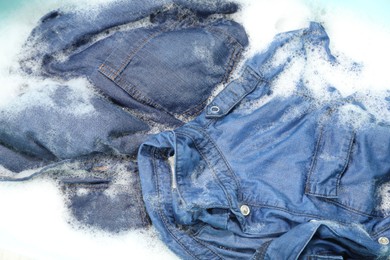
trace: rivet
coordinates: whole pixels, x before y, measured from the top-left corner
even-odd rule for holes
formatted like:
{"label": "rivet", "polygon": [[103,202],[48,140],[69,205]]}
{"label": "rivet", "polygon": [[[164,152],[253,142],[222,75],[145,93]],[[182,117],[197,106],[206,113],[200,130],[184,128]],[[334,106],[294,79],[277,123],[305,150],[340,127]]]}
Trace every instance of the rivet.
{"label": "rivet", "polygon": [[210,111],[213,113],[218,113],[220,110],[221,109],[217,106],[212,106],[211,108],[210,106]]}
{"label": "rivet", "polygon": [[380,237],[378,240],[378,242],[382,245],[388,245],[390,242],[388,238],[386,237]]}
{"label": "rivet", "polygon": [[242,215],[247,216],[250,214],[250,210],[249,206],[245,205],[242,205],[240,208],[240,210],[242,214]]}

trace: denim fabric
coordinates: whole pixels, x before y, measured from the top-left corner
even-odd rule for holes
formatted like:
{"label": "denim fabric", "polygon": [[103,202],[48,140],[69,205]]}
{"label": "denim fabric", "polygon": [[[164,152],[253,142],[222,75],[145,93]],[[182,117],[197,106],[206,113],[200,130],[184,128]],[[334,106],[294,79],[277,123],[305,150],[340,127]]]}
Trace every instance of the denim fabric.
{"label": "denim fabric", "polygon": [[87,228],[91,227],[113,233],[135,229],[148,228],[151,224],[149,218],[146,212],[141,193],[137,165],[135,161],[125,156],[107,157],[101,156],[97,156],[92,159],[75,160],[52,168],[53,169],[45,171],[53,177],[59,179],[59,185],[66,199],[66,204],[70,211],[73,219],[78,222],[70,221],[77,227]]}
{"label": "denim fabric", "polygon": [[[69,85],[62,85],[55,82],[44,84],[39,89],[30,91],[21,96],[16,98],[12,104],[0,110],[0,161],[1,165],[11,171],[17,173],[27,169],[32,169],[41,167],[64,160],[98,153],[109,154],[132,152],[128,149],[124,150],[122,148],[130,139],[134,145],[141,142],[142,138],[139,134],[150,130],[148,125],[117,106],[109,102],[104,98],[92,92],[81,94],[77,88],[73,88]],[[88,84],[84,80],[83,84]]]}
{"label": "denim fabric", "polygon": [[[13,105],[0,109],[0,164],[4,169],[0,179],[4,181],[18,181],[27,180],[37,175],[50,173],[58,180],[67,199],[67,203],[75,218],[87,225],[114,232],[148,226],[149,222],[139,198],[141,193],[138,183],[138,173],[133,159],[139,146],[149,134],[162,129],[170,129],[178,126],[201,111],[214,88],[228,79],[244,48],[248,44],[246,35],[242,26],[228,19],[225,15],[237,11],[237,5],[220,1],[205,3],[201,1],[119,1],[87,14],[79,11],[54,11],[43,17],[28,39],[21,65],[23,70],[32,75],[55,80],[27,92],[14,100]],[[83,78],[89,81],[75,83],[75,78]],[[99,166],[99,160],[107,163]],[[88,83],[92,85],[92,90],[87,88]]]}
{"label": "denim fabric", "polygon": [[[150,223],[142,201],[137,168],[133,158],[127,155],[123,148],[130,140],[133,145],[141,143],[148,126],[119,107],[109,102],[104,98],[92,92],[83,94],[78,93],[79,88],[73,88],[69,85],[57,85],[53,83],[49,83],[38,90],[31,91],[16,99],[13,104],[0,112],[0,120],[1,128],[0,141],[13,146],[0,145],[0,164],[8,170],[0,170],[1,174],[0,181],[19,181],[28,180],[37,175],[49,176],[56,180],[64,196],[72,216],[71,222],[76,226],[93,227],[110,232],[118,232],[131,229],[148,227]],[[30,104],[25,107],[17,107],[23,104]]]}
{"label": "denim fabric", "polygon": [[[389,240],[390,226],[388,193],[390,176],[390,125],[373,118],[357,100],[351,97],[343,98],[334,88],[329,87],[330,99],[320,100],[314,98],[302,73],[294,67],[297,63],[307,61],[311,53],[320,53],[318,62],[337,64],[337,59],[331,55],[329,48],[329,38],[320,24],[312,23],[309,28],[277,35],[266,51],[255,56],[246,63],[239,78],[231,82],[211,102],[200,116],[193,121],[173,131],[164,132],[151,138],[140,147],[138,161],[144,202],[153,225],[158,229],[164,242],[176,253],[184,259],[386,259],[390,254]],[[294,79],[295,87],[290,95],[274,91],[284,74],[291,71],[289,83]]]}
{"label": "denim fabric", "polygon": [[[35,100],[23,111],[11,117],[8,108],[2,109],[0,135],[2,166],[16,172],[53,162],[113,150],[121,154],[135,155],[141,140],[147,132],[176,127],[183,124],[183,121],[200,112],[213,90],[218,84],[227,80],[247,42],[245,31],[238,23],[222,18],[208,17],[218,11],[226,13],[237,11],[236,5],[219,1],[207,10],[204,6],[196,6],[196,0],[185,3],[192,10],[176,4],[162,5],[163,1],[147,1],[141,5],[138,1],[116,3],[93,15],[94,19],[87,14],[76,12],[65,13],[56,11],[44,17],[29,39],[28,45],[34,49],[26,49],[27,55],[22,63],[22,68],[27,71],[37,65],[36,70],[33,74],[56,79],[66,80],[82,77],[86,77],[105,99],[96,93],[87,101],[79,99],[74,91],[70,95],[65,83],[61,86],[48,86],[48,98],[53,107]],[[61,114],[68,107],[78,105],[93,106],[93,111],[84,116]],[[144,17],[154,22],[133,28],[131,24]],[[126,28],[116,28],[122,24],[126,24]]]}
{"label": "denim fabric", "polygon": [[[96,14],[96,19],[77,13],[64,13],[60,11],[55,12],[42,19],[41,23],[32,33],[28,43],[38,52],[33,52],[22,60],[22,68],[30,73],[51,77],[68,78],[82,76],[86,76],[95,87],[116,103],[127,108],[153,122],[175,127],[181,124],[182,120],[200,112],[214,87],[218,84],[227,80],[242,50],[248,43],[244,29],[238,23],[219,17],[225,13],[230,13],[238,10],[236,5],[219,1],[212,4],[196,5],[195,1],[183,1],[162,5],[160,1],[153,1],[146,5],[141,1],[121,2],[110,7],[101,14]],[[106,16],[115,18],[106,20]]]}

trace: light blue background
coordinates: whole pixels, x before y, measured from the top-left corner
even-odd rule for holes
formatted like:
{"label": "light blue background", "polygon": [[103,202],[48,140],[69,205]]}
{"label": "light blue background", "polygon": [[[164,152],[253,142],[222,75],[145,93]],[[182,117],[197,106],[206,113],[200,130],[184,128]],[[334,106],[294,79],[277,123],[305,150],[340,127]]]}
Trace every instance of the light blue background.
{"label": "light blue background", "polygon": [[[350,11],[357,14],[358,16],[363,18],[367,18],[373,22],[381,24],[390,27],[390,0],[316,0],[319,4],[329,8],[328,10],[332,10],[332,7],[339,8]],[[315,2],[312,0],[305,0],[305,3],[309,4]]]}
{"label": "light blue background", "polygon": [[[390,26],[390,0],[327,0],[316,0],[321,5],[330,7],[334,6],[340,8],[347,9],[363,16],[369,17],[372,21],[376,22],[383,23]],[[0,0],[0,18],[4,18],[21,6],[25,3],[34,5],[31,0]],[[309,4],[315,2],[315,0],[303,0]],[[54,1],[52,0],[46,0],[49,1]]]}
{"label": "light blue background", "polygon": [[21,6],[23,2],[28,2],[28,0],[0,0],[0,18],[4,18],[6,17],[12,12]]}

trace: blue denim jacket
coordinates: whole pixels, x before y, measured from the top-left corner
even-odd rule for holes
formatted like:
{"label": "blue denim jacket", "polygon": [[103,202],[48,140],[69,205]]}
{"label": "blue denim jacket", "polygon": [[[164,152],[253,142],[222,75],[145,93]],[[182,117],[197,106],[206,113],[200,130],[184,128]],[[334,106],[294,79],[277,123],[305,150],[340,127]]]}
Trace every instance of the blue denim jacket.
{"label": "blue denim jacket", "polygon": [[[321,62],[337,63],[336,58],[331,55],[329,48],[329,38],[320,24],[312,23],[309,28],[278,35],[266,51],[251,58],[244,67],[241,76],[227,85],[195,120],[173,131],[164,132],[151,138],[140,147],[138,158],[143,197],[147,210],[153,224],[159,231],[164,242],[183,259],[386,259],[390,254],[390,209],[388,205],[388,191],[390,183],[390,126],[375,119],[353,97],[343,98],[331,87],[333,98],[329,100],[318,100],[313,97],[301,74],[291,95],[274,94],[273,88],[282,74],[294,65],[297,60],[306,60],[310,52],[321,52]],[[289,56],[283,55],[282,49],[289,49]]]}
{"label": "blue denim jacket", "polygon": [[[0,180],[7,181],[27,180],[39,174],[49,173],[59,179],[70,209],[77,219],[88,225],[115,232],[148,225],[148,219],[141,199],[137,168],[134,161],[139,146],[149,134],[162,129],[170,129],[178,126],[201,111],[214,88],[228,79],[248,41],[245,31],[241,25],[228,19],[226,15],[237,11],[237,5],[220,1],[205,4],[198,1],[119,1],[91,13],[57,10],[43,17],[27,41],[22,66],[27,73],[61,82],[42,82],[42,86],[29,91],[18,97],[8,106],[0,109],[0,165],[10,171],[1,176]],[[73,81],[79,77],[86,78],[89,82]],[[89,84],[93,86],[89,89],[85,86]]]}

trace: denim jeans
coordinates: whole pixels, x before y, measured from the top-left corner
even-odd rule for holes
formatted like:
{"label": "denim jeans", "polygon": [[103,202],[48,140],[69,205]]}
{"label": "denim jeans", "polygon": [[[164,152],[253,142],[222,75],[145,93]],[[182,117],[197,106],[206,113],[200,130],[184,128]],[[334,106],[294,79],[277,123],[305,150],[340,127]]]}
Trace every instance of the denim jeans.
{"label": "denim jeans", "polygon": [[[59,180],[71,210],[77,219],[87,224],[115,232],[149,224],[141,202],[137,168],[134,163],[124,163],[134,160],[139,146],[148,135],[158,130],[175,128],[201,111],[214,88],[228,79],[248,41],[243,27],[234,21],[227,19],[226,14],[237,11],[237,5],[220,1],[202,4],[197,1],[120,1],[105,7],[97,13],[87,14],[75,11],[54,11],[43,17],[27,41],[21,67],[28,74],[46,79],[42,86],[29,91],[17,98],[8,106],[0,109],[0,164],[3,168],[2,181],[16,181],[27,180],[39,174],[50,173]],[[62,83],[50,82],[48,78]]]}
{"label": "denim jeans", "polygon": [[[337,64],[337,59],[330,53],[328,36],[320,24],[312,23],[309,28],[281,34],[275,37],[268,49],[247,61],[240,77],[230,83],[215,97],[198,118],[173,131],[167,131],[152,137],[140,147],[138,158],[139,169],[144,202],[153,225],[158,229],[164,242],[183,259],[386,259],[390,254],[390,209],[388,205],[390,178],[390,124],[374,119],[354,97],[343,97],[333,88],[329,87],[330,100],[315,99],[307,85],[312,83],[294,66],[307,62],[311,53],[320,53],[318,62]],[[289,95],[275,89],[286,84],[282,77],[289,77],[288,82],[293,81],[290,72],[295,73],[295,87]]]}

